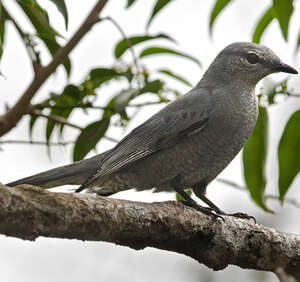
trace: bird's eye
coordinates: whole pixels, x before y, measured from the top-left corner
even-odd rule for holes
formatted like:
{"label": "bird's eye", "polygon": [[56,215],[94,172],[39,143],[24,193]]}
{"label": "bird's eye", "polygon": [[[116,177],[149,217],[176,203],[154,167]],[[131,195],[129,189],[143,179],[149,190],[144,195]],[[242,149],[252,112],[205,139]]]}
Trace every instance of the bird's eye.
{"label": "bird's eye", "polygon": [[248,53],[246,57],[246,59],[250,64],[254,64],[258,63],[259,59],[259,57],[254,53]]}

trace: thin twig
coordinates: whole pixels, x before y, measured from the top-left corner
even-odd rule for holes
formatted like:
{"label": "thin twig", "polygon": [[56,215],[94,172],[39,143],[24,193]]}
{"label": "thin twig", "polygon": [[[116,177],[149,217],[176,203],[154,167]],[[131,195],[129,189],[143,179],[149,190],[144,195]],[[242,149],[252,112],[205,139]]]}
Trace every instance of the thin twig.
{"label": "thin twig", "polygon": [[60,116],[54,115],[49,115],[43,114],[40,110],[34,109],[29,113],[29,114],[40,117],[43,117],[49,120],[51,120],[61,124],[81,130],[84,129],[78,125],[71,123],[67,120],[64,118]]}
{"label": "thin twig", "polygon": [[127,106],[130,107],[135,107],[137,108],[147,106],[156,105],[164,103],[165,102],[159,101],[155,101],[153,102],[147,102],[141,103],[131,104]]}
{"label": "thin twig", "polygon": [[[300,204],[297,200],[289,198],[285,198],[284,201],[285,202],[290,204],[294,206],[295,207],[300,209]],[[267,199],[275,200],[279,201],[280,200],[278,196],[274,195],[266,194],[265,197]]]}
{"label": "thin twig", "polygon": [[289,97],[293,97],[300,98],[300,95],[298,94],[286,93],[282,93],[285,95]]}
{"label": "thin twig", "polygon": [[[49,120],[51,120],[60,124],[61,124],[74,128],[81,130],[84,128],[77,125],[70,122],[64,118],[59,116],[53,115],[49,115],[43,114],[40,110],[34,109],[33,109],[28,113],[35,116],[43,117]],[[114,138],[110,137],[105,135],[104,138],[114,143],[118,143],[120,141]]]}
{"label": "thin twig", "polygon": [[[55,106],[49,105],[42,105],[42,108],[47,108],[66,109],[71,109],[76,108],[83,109],[102,110],[114,110],[113,107],[102,106],[87,104],[88,105],[83,104],[81,105],[53,105]],[[126,107],[130,107],[133,108],[140,107],[154,105],[156,105],[164,103],[165,102],[158,101],[154,101],[152,102],[146,102],[142,103],[130,104]],[[37,108],[40,106],[38,105],[34,105],[29,108]]]}
{"label": "thin twig", "polygon": [[77,108],[82,109],[87,109],[104,110],[109,110],[109,108],[104,106],[94,106],[90,104],[72,105],[54,105],[46,104],[48,105],[42,104],[35,104],[37,105],[33,105],[30,107],[37,108],[41,108],[46,109],[44,108],[49,108],[54,109],[52,108],[59,109],[73,109]]}
{"label": "thin twig", "polygon": [[225,179],[221,178],[220,178],[215,179],[219,182],[220,182],[229,186],[231,186],[241,191],[247,191],[246,188],[230,180]]}
{"label": "thin twig", "polygon": [[[244,187],[230,180],[220,178],[216,178],[217,181],[227,185],[235,188],[240,191],[247,192],[248,190]],[[285,202],[292,205],[297,208],[300,209],[300,204],[297,200],[289,198],[285,198]],[[275,195],[267,194],[265,196],[266,201],[268,199],[275,200],[279,201],[279,197]]]}
{"label": "thin twig", "polygon": [[48,142],[42,141],[24,140],[0,140],[0,144],[16,144],[33,145],[40,145],[61,146],[65,146],[70,144],[74,144],[74,141],[56,142]]}
{"label": "thin twig", "polygon": [[113,24],[118,30],[121,34],[123,38],[126,42],[132,55],[133,61],[136,68],[137,73],[139,69],[138,63],[138,61],[137,59],[131,42],[128,37],[127,37],[125,32],[122,28],[118,23],[118,22],[111,17],[109,16],[101,18],[100,17],[100,21],[107,20],[113,23]]}
{"label": "thin twig", "polygon": [[64,47],[60,48],[55,54],[52,60],[48,65],[44,67],[40,67],[38,72],[36,72],[34,78],[17,103],[2,116],[0,116],[0,136],[2,136],[12,129],[23,116],[27,113],[27,109],[32,99],[38,90],[49,77],[56,69],[66,58],[69,54],[74,48],[81,40],[91,28],[93,25],[99,21],[99,13],[101,12],[108,0],[98,0],[96,4],[89,14],[86,19],[67,43]]}
{"label": "thin twig", "polygon": [[112,137],[110,137],[106,135],[105,134],[104,138],[114,143],[119,143],[119,140],[116,139]]}

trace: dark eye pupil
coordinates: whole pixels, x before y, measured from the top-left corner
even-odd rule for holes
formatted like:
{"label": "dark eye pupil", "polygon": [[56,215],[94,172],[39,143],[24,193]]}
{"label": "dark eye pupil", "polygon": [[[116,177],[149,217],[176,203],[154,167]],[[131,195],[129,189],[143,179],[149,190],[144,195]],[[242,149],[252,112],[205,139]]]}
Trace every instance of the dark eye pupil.
{"label": "dark eye pupil", "polygon": [[252,64],[256,64],[259,60],[259,59],[257,55],[253,53],[248,53],[250,54],[247,54],[246,58],[249,63]]}

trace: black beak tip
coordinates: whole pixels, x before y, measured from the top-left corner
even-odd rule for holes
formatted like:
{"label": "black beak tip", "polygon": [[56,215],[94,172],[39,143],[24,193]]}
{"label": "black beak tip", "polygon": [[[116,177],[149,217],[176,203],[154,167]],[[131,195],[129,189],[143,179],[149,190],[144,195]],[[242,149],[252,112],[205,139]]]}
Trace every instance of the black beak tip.
{"label": "black beak tip", "polygon": [[282,72],[294,74],[298,74],[298,71],[292,67],[284,63],[281,63],[279,67],[279,71]]}

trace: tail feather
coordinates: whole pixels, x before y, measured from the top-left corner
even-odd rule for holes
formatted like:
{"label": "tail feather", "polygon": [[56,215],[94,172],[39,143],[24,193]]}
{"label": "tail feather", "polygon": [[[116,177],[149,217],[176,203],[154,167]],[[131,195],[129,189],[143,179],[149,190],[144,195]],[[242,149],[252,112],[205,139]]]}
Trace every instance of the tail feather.
{"label": "tail feather", "polygon": [[96,169],[96,170],[91,173],[90,174],[86,179],[81,185],[78,189],[76,189],[75,193],[79,193],[85,189],[96,179],[95,176],[95,175],[99,168]]}
{"label": "tail feather", "polygon": [[94,157],[77,162],[67,165],[52,169],[44,172],[15,181],[5,184],[8,186],[14,186],[22,184],[29,184],[39,186],[45,188],[50,188],[70,184],[80,185],[85,182],[87,178],[91,175],[91,173],[101,166],[102,161],[107,155],[111,151],[107,151]]}

